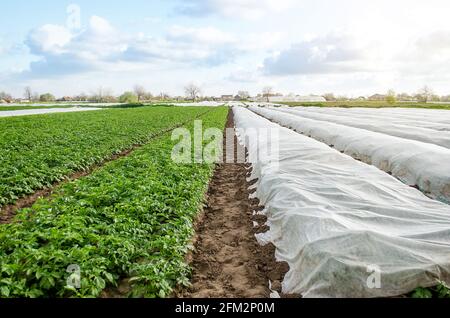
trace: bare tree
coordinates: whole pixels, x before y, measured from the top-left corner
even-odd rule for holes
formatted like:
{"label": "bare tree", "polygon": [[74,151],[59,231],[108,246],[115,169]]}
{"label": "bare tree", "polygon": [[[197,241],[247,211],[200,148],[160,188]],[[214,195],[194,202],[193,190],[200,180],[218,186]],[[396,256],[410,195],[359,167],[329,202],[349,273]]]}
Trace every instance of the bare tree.
{"label": "bare tree", "polygon": [[72,98],[75,100],[78,101],[88,101],[88,96],[84,93],[82,93],[77,96]]}
{"label": "bare tree", "polygon": [[103,102],[108,103],[112,103],[117,102],[117,98],[115,97],[112,89],[108,88],[107,89],[103,89]]}
{"label": "bare tree", "polygon": [[169,94],[165,92],[161,92],[159,96],[160,100],[166,100],[170,99],[170,95]]}
{"label": "bare tree", "polygon": [[112,90],[107,88],[101,87],[99,87],[96,92],[93,93],[91,98],[90,98],[93,102],[102,103],[111,102],[115,102],[116,98],[113,95],[113,94]]}
{"label": "bare tree", "polygon": [[404,101],[413,101],[414,97],[410,95],[407,93],[402,93],[397,95],[397,100]]}
{"label": "bare tree", "polygon": [[24,96],[26,100],[31,101],[33,96],[33,93],[31,87],[27,86],[26,88],[25,86],[24,92]]}
{"label": "bare tree", "polygon": [[427,103],[431,98],[433,94],[433,91],[430,87],[426,86],[425,86],[421,89],[420,89],[417,96],[420,102],[422,102]]}
{"label": "bare tree", "polygon": [[336,100],[340,102],[347,101],[349,101],[349,97],[345,95],[340,95],[336,97]]}
{"label": "bare tree", "polygon": [[40,100],[40,96],[38,92],[35,92],[32,94],[31,101],[36,102],[38,102]]}
{"label": "bare tree", "polygon": [[262,92],[263,98],[264,98],[268,101],[266,102],[270,102],[270,98],[273,94],[273,87],[267,86],[268,87],[264,87]]}
{"label": "bare tree", "polygon": [[445,95],[447,96],[442,96],[441,99],[442,102],[450,102],[450,95]]}
{"label": "bare tree", "polygon": [[40,95],[39,100],[41,102],[54,102],[56,100],[55,96],[49,93],[44,94]]}
{"label": "bare tree", "polygon": [[145,92],[147,93],[141,98],[145,101],[149,101],[153,99],[153,95],[149,92]]}
{"label": "bare tree", "polygon": [[103,100],[103,87],[99,87],[96,92],[93,93],[91,98],[93,102],[101,103]]}
{"label": "bare tree", "polygon": [[397,100],[396,94],[394,90],[390,89],[387,93],[386,96],[386,101],[390,104],[394,104],[398,101]]}
{"label": "bare tree", "polygon": [[191,83],[185,87],[185,93],[186,97],[194,101],[195,102],[200,97],[201,91],[200,87],[196,86],[196,85]]}
{"label": "bare tree", "polygon": [[3,100],[4,101],[8,103],[12,102],[13,99],[11,95],[5,92],[0,92],[0,104]]}
{"label": "bare tree", "polygon": [[240,91],[239,90],[238,95],[241,100],[248,100],[250,96],[250,95],[248,91]]}
{"label": "bare tree", "polygon": [[327,100],[325,101],[331,102],[336,101],[336,98],[334,94],[332,93],[327,93],[322,96]]}
{"label": "bare tree", "polygon": [[144,87],[140,85],[135,85],[134,88],[134,92],[138,99],[138,102],[140,102],[142,98],[146,96],[147,94],[147,93]]}
{"label": "bare tree", "polygon": [[430,98],[431,101],[434,102],[441,102],[442,100],[441,101],[441,96],[440,96],[436,94],[432,94]]}

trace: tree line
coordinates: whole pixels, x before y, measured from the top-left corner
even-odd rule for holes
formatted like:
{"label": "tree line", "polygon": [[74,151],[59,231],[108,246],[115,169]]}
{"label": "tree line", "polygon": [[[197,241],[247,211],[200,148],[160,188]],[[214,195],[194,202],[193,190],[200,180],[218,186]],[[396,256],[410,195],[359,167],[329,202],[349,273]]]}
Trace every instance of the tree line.
{"label": "tree line", "polygon": [[[24,88],[23,99],[18,101],[27,102],[42,102],[46,103],[53,102],[68,102],[73,101],[99,103],[139,103],[152,101],[187,100],[192,101],[218,99],[214,97],[204,96],[200,86],[190,83],[184,87],[185,96],[172,97],[168,93],[162,92],[158,95],[154,95],[147,90],[141,85],[135,85],[133,90],[126,91],[119,96],[115,96],[111,90],[107,88],[101,87],[89,95],[81,94],[74,96],[68,96],[57,99],[53,94],[49,93],[39,94],[35,92],[28,86]],[[393,90],[389,90],[386,94],[375,94],[371,96],[363,96],[355,98],[350,98],[344,95],[336,95],[333,93],[328,93],[319,95],[329,102],[334,102],[354,100],[377,101],[384,101],[390,104],[394,104],[399,101],[428,103],[429,102],[450,102],[450,95],[444,96],[440,96],[434,93],[430,87],[425,86],[413,94],[404,93],[398,94]],[[284,95],[275,92],[273,87],[267,86],[262,89],[261,93],[255,97],[259,100],[270,101],[271,97]],[[249,100],[251,96],[248,91],[240,90],[236,96],[230,95],[234,100]],[[10,103],[16,101],[11,94],[0,92],[0,103]]]}

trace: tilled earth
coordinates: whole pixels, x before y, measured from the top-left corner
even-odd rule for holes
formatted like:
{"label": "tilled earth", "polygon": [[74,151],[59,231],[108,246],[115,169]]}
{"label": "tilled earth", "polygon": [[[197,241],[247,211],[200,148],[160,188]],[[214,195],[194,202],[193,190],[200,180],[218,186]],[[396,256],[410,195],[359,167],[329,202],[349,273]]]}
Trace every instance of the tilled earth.
{"label": "tilled earth", "polygon": [[[206,298],[265,298],[270,296],[269,279],[272,283],[272,288],[280,291],[282,278],[289,269],[287,263],[277,263],[274,258],[275,248],[271,245],[263,247],[258,244],[255,237],[256,233],[267,230],[264,225],[266,217],[253,215],[255,211],[261,211],[258,200],[249,199],[248,165],[241,163],[229,163],[218,165],[210,185],[207,205],[198,221],[195,241],[195,251],[190,257],[190,262],[194,269],[190,288],[179,293],[179,297]],[[233,128],[233,118],[231,110],[227,126]],[[254,220],[258,223],[259,227],[254,227]]]}

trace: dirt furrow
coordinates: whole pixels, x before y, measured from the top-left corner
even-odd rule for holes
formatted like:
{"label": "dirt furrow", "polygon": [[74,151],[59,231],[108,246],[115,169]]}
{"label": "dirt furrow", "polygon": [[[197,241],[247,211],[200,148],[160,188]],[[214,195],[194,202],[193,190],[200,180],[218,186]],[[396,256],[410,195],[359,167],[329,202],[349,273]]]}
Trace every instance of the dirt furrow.
{"label": "dirt furrow", "polygon": [[[181,292],[176,296],[194,298],[265,298],[270,296],[269,279],[273,284],[274,288],[281,289],[281,281],[288,269],[287,263],[277,263],[274,258],[275,248],[271,245],[263,247],[258,244],[255,235],[258,231],[268,230],[263,226],[267,218],[260,216],[254,216],[254,211],[263,209],[259,205],[259,200],[249,200],[248,165],[241,163],[218,164],[209,188],[207,205],[197,225],[197,232],[195,240],[195,251],[190,257],[191,264],[194,269],[190,288]],[[233,128],[235,124],[231,110],[226,127]],[[254,227],[254,221],[258,222],[261,227]]]}

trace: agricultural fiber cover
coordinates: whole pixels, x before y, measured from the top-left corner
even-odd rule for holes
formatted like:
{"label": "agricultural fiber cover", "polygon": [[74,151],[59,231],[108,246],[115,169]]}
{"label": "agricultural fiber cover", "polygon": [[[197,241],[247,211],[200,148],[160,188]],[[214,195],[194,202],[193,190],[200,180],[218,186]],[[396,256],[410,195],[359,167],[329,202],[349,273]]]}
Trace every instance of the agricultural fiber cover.
{"label": "agricultural fiber cover", "polygon": [[[406,294],[418,287],[432,287],[442,281],[450,284],[450,206],[428,198],[419,191],[404,184],[393,177],[374,167],[358,161],[322,143],[275,124],[242,107],[233,107],[239,140],[246,146],[251,157],[276,145],[279,150],[279,157],[269,157],[253,162],[252,180],[257,179],[255,195],[265,207],[264,213],[268,218],[269,232],[256,236],[261,244],[272,242],[276,248],[276,259],[289,263],[290,269],[283,282],[283,292],[300,294],[304,297],[386,297]],[[278,128],[279,139],[272,141],[262,137],[255,140],[253,134],[248,133],[248,128]],[[373,274],[379,275],[380,280],[373,280]]]}
{"label": "agricultural fiber cover", "polygon": [[363,129],[355,128],[323,121],[315,120],[289,114],[279,110],[255,107],[250,107],[251,110],[285,127],[291,127],[296,131],[332,146],[338,150],[354,158],[375,166],[386,172],[390,173],[408,185],[415,186],[432,198],[450,203],[450,149],[413,140],[396,137]]}

